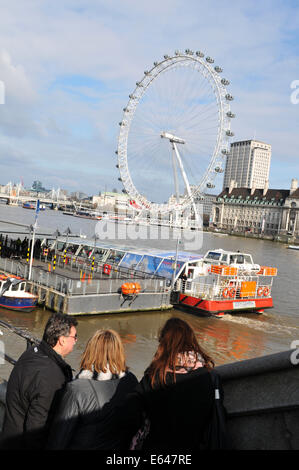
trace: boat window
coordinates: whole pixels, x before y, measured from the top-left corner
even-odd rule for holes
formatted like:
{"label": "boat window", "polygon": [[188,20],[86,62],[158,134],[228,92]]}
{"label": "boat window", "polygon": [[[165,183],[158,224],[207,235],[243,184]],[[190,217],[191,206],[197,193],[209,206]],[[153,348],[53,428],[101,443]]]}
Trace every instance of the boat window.
{"label": "boat window", "polygon": [[230,263],[237,264],[243,264],[244,262],[244,256],[242,255],[230,255]]}
{"label": "boat window", "polygon": [[227,262],[227,254],[223,254],[222,257],[221,261]]}
{"label": "boat window", "polygon": [[252,259],[253,258],[249,255],[244,255],[244,262],[249,264],[253,264]]}
{"label": "boat window", "polygon": [[58,251],[62,251],[64,247],[64,242],[57,242],[57,243],[56,247]]}
{"label": "boat window", "polygon": [[88,246],[83,246],[81,252],[80,250],[79,256],[84,258],[84,257],[88,258],[90,255],[92,251],[92,247]]}
{"label": "boat window", "polygon": [[111,251],[107,260],[106,259],[107,263],[109,263],[116,264],[120,262],[125,253],[120,251],[115,250],[111,250]]}
{"label": "boat window", "polygon": [[221,256],[221,253],[213,252],[208,252],[207,258],[215,260],[219,260]]}
{"label": "boat window", "polygon": [[19,284],[15,284],[17,285],[11,285],[10,289],[11,291],[15,291],[19,290]]}
{"label": "boat window", "polygon": [[106,251],[107,250],[101,249],[96,249],[94,252],[94,256],[97,261],[101,260],[103,257]]}
{"label": "boat window", "polygon": [[20,290],[23,291],[25,290],[25,282],[22,282],[20,286]]}

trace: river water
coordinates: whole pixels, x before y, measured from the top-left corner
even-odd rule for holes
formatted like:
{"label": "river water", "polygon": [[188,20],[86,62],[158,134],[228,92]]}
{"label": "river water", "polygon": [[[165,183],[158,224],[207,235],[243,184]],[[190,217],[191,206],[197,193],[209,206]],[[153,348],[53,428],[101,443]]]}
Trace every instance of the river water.
{"label": "river water", "polygon": [[[113,243],[134,248],[152,248],[164,250],[175,250],[179,233],[181,238],[180,249],[204,254],[210,248],[220,248],[251,253],[255,263],[267,266],[274,266],[278,268],[278,276],[274,280],[272,291],[275,308],[267,310],[263,315],[238,313],[232,315],[228,314],[220,318],[204,318],[173,309],[161,312],[144,312],[128,314],[115,314],[78,317],[78,341],[73,351],[66,359],[77,372],[81,354],[89,337],[99,328],[112,328],[119,332],[125,345],[128,366],[139,379],[152,358],[157,346],[157,338],[159,330],[166,320],[172,316],[177,316],[189,322],[195,330],[198,339],[203,348],[213,357],[216,365],[228,363],[288,350],[294,340],[299,341],[299,309],[298,305],[299,273],[299,251],[286,249],[286,245],[262,240],[249,239],[218,234],[171,231],[164,229],[129,226],[118,224],[94,221],[65,215],[59,211],[47,210],[40,213],[38,221],[39,231],[53,233],[57,229],[62,233],[69,227],[73,233],[84,233],[90,239],[96,231],[105,241],[114,239]],[[51,312],[43,309],[37,309],[30,313],[11,312],[0,308],[0,319],[30,332],[36,337],[41,338],[45,324]],[[0,205],[0,232],[23,230],[3,221],[14,221],[20,224],[34,224],[34,212],[23,208]],[[2,328],[3,334],[0,338],[7,354],[15,358],[19,357],[25,347],[25,343]],[[0,364],[0,377],[7,378],[11,370],[11,366],[7,364]]]}

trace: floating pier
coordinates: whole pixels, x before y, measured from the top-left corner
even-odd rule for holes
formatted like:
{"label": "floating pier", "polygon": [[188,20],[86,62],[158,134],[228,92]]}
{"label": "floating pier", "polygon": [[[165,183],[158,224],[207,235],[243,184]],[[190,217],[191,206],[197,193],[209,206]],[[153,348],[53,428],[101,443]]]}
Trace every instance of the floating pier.
{"label": "floating pier", "polygon": [[[105,276],[101,273],[88,273],[82,269],[72,271],[58,265],[55,270],[48,271],[48,263],[36,261],[31,272],[31,281],[26,280],[27,289],[38,297],[38,304],[53,311],[71,315],[83,315],[162,310],[170,309],[174,306],[170,303],[170,288],[166,279],[152,276],[147,278],[139,275],[129,270],[116,270]],[[28,264],[20,260],[12,260],[5,258],[0,258],[0,269],[7,275],[13,274],[28,279]],[[140,284],[140,293],[129,295],[123,295],[121,286],[127,282]]]}

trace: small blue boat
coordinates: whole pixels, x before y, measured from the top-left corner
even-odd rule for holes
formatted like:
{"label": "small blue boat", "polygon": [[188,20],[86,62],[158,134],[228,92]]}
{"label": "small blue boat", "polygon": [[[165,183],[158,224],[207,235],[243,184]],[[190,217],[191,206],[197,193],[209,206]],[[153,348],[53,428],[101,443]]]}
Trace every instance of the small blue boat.
{"label": "small blue boat", "polygon": [[[26,209],[36,210],[36,205],[29,202],[24,202],[26,203],[23,203],[22,207]],[[39,211],[44,211],[46,208],[47,207],[43,204],[42,203],[39,207]]]}
{"label": "small blue boat", "polygon": [[35,209],[35,207],[32,203],[26,202],[24,203],[23,203],[22,207],[28,209],[36,210]]}
{"label": "small blue boat", "polygon": [[7,276],[1,273],[0,278],[0,308],[5,308],[10,310],[19,311],[23,311],[30,312],[36,307],[37,303],[37,296],[30,293],[26,291],[26,283],[24,279],[14,276]]}

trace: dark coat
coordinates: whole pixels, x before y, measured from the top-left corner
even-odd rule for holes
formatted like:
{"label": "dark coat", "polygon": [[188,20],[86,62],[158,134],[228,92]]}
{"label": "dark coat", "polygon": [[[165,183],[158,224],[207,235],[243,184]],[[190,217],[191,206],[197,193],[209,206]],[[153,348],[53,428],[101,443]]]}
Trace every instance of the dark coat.
{"label": "dark coat", "polygon": [[168,373],[166,379],[167,385],[162,387],[161,385],[153,389],[151,385],[149,376],[145,374],[137,388],[137,394],[139,402],[139,410],[135,412],[140,414],[140,407],[145,411],[150,421],[150,431],[142,449],[149,450],[153,450],[157,449],[162,451],[197,450],[203,438],[204,432],[211,418],[214,401],[214,391],[209,371],[203,367],[184,374],[176,373],[176,380],[174,384],[173,373]]}
{"label": "dark coat", "polygon": [[66,382],[72,380],[72,369],[53,348],[43,341],[39,345],[31,347],[23,353],[15,365],[12,371],[8,382],[6,398],[6,410],[3,431],[2,435],[3,441],[1,446],[5,448],[24,448],[39,449],[44,447],[47,437],[50,422],[56,402],[59,398],[59,393],[63,388]]}
{"label": "dark coat", "polygon": [[126,415],[126,401],[139,382],[133,373],[127,372],[124,377],[107,380],[96,380],[84,378],[79,378],[67,384],[51,429],[47,449],[90,449],[111,450],[124,449],[128,448],[132,436],[130,416]]}

